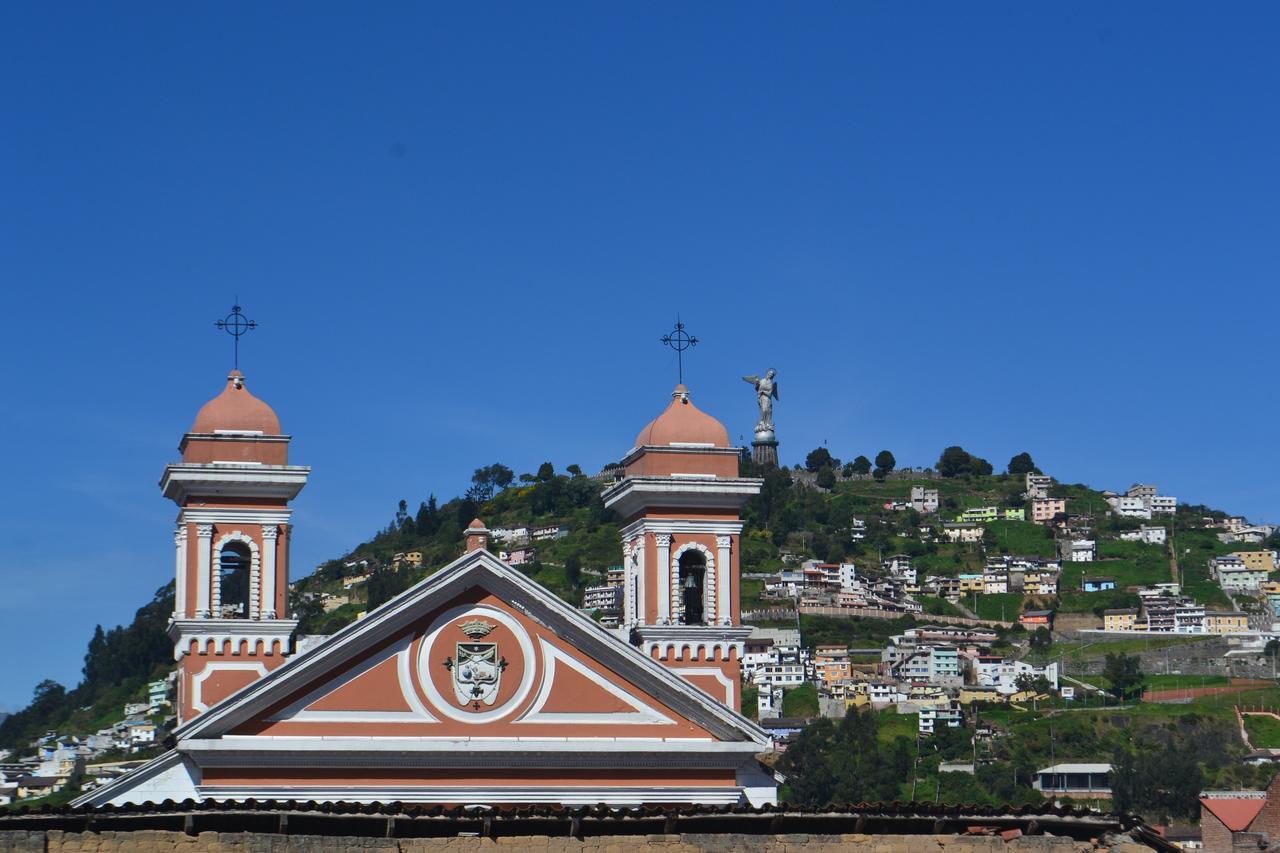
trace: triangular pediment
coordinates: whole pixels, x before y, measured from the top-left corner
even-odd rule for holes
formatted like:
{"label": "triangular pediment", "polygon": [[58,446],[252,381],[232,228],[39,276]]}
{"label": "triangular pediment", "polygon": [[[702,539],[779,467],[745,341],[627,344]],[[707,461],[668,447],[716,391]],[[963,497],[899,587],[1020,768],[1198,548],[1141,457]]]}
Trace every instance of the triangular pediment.
{"label": "triangular pediment", "polygon": [[623,641],[486,551],[475,551],[448,566],[176,731],[179,745],[229,738],[242,750],[259,742],[287,740],[409,739],[423,741],[516,742],[555,739],[583,742],[617,739],[766,745],[769,739],[759,728]]}

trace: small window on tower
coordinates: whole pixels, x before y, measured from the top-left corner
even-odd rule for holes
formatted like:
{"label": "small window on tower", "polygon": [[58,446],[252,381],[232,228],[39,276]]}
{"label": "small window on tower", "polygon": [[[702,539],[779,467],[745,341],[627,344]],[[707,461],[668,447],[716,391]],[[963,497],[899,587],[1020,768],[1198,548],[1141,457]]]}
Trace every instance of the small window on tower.
{"label": "small window on tower", "polygon": [[220,604],[218,616],[222,618],[248,618],[249,614],[251,556],[246,545],[241,542],[230,542],[220,551],[218,564],[220,595]]}

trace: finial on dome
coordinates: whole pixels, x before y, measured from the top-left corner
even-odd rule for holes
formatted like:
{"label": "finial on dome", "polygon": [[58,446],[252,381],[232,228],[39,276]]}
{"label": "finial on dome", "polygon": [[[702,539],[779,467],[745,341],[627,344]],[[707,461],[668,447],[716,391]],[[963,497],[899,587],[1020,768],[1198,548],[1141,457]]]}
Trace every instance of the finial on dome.
{"label": "finial on dome", "polygon": [[670,347],[677,352],[678,362],[678,376],[680,387],[683,387],[683,372],[682,357],[683,351],[697,345],[699,341],[697,337],[688,334],[678,315],[677,321],[672,332],[665,335],[660,339],[661,343]]}
{"label": "finial on dome", "polygon": [[238,369],[238,346],[240,337],[257,327],[257,323],[247,318],[243,313],[240,304],[234,304],[231,313],[221,320],[215,322],[215,326],[225,331],[233,337],[234,341],[234,367]]}

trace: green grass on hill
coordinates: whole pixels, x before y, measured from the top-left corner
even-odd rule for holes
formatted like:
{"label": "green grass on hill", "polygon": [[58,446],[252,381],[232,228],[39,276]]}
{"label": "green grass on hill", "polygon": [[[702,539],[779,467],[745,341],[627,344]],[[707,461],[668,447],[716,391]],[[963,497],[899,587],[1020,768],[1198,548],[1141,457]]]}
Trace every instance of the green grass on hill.
{"label": "green grass on hill", "polygon": [[990,544],[989,549],[992,554],[1008,554],[1026,556],[1038,556],[1048,558],[1054,556],[1056,546],[1048,528],[1031,522],[1009,521],[1002,520],[988,523],[985,537]]}
{"label": "green grass on hill", "polygon": [[1280,720],[1270,717],[1251,715],[1245,715],[1244,724],[1251,744],[1258,749],[1280,748]]}
{"label": "green grass on hill", "polygon": [[[1014,621],[1022,611],[1024,599],[1022,595],[1014,593],[982,595],[977,596],[977,614],[984,619]],[[963,602],[969,607],[972,597]]]}

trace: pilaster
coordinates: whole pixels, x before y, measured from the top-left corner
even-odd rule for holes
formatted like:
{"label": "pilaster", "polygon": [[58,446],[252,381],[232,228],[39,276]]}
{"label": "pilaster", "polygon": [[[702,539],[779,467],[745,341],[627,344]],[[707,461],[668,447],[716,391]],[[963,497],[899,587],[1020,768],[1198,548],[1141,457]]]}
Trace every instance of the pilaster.
{"label": "pilaster", "polygon": [[658,580],[657,597],[657,624],[667,624],[671,622],[674,609],[672,598],[673,585],[670,579],[670,553],[671,535],[660,533],[654,536],[656,551],[656,576]]}
{"label": "pilaster", "polygon": [[211,549],[213,530],[213,524],[199,524],[196,529],[197,533],[197,594],[196,617],[201,618],[209,618],[211,614],[211,584],[213,580],[211,570]]}
{"label": "pilaster", "polygon": [[[275,525],[263,526],[262,535],[263,540],[261,564],[262,583],[261,588],[261,618],[268,619],[276,619],[276,562],[278,538],[278,529]],[[259,600],[255,594],[254,601]]]}

